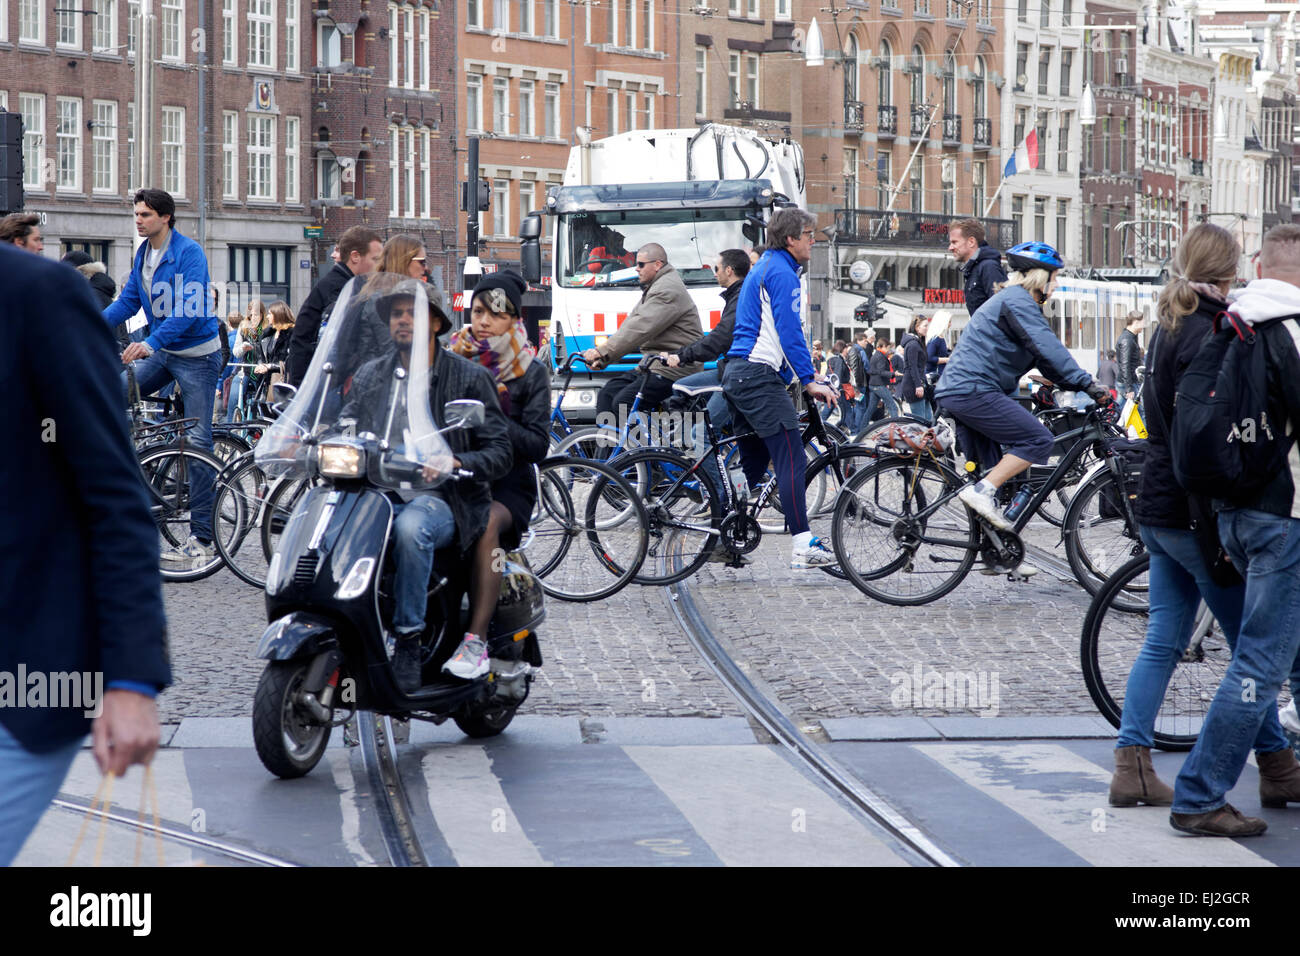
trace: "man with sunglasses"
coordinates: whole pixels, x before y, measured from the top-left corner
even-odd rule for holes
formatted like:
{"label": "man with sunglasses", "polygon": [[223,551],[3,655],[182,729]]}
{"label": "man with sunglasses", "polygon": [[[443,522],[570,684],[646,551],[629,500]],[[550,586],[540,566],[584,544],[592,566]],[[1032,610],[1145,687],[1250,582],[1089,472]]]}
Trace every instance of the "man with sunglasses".
{"label": "man with sunglasses", "polygon": [[[617,331],[602,344],[585,351],[582,357],[589,367],[599,369],[629,353],[640,352],[647,356],[665,352],[674,353],[696,341],[702,332],[700,315],[679,273],[667,260],[667,252],[658,243],[646,243],[637,252],[635,266],[643,293],[640,301]],[[613,376],[602,389],[597,399],[597,422],[608,421],[612,418],[621,425],[639,389],[640,373],[624,372]],[[642,396],[641,411],[657,408],[671,393],[673,382],[702,369],[698,361],[671,368],[661,364],[648,376]]]}

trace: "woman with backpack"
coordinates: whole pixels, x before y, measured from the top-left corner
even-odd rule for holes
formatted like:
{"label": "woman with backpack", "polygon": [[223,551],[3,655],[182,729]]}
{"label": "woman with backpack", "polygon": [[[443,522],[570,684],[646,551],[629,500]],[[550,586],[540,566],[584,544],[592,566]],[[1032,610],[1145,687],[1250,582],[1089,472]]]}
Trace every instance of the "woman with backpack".
{"label": "woman with backpack", "polygon": [[[1109,801],[1112,806],[1172,806],[1174,790],[1155,776],[1150,757],[1155,720],[1174,670],[1188,644],[1202,598],[1218,620],[1231,647],[1235,645],[1242,618],[1245,586],[1235,572],[1225,576],[1212,570],[1206,554],[1213,555],[1219,546],[1214,514],[1208,504],[1188,495],[1176,482],[1169,447],[1177,385],[1213,327],[1214,317],[1228,308],[1227,292],[1236,278],[1240,247],[1229,231],[1206,222],[1189,231],[1178,246],[1174,262],[1177,275],[1163,288],[1157,304],[1158,325],[1148,348],[1144,389],[1147,405],[1148,446],[1135,507],[1141,538],[1151,558],[1148,576],[1150,609],[1144,643],[1127,681]],[[1260,775],[1261,798],[1300,801],[1300,769],[1274,709],[1270,710],[1254,741]],[[1198,824],[1198,831],[1213,835],[1245,835],[1238,812],[1227,805]]]}

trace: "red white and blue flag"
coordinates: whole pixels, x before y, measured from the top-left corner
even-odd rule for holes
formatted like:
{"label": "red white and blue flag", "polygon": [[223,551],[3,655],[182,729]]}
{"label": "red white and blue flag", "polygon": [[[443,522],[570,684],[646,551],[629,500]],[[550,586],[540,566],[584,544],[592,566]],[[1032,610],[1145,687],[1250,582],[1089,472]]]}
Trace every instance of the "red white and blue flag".
{"label": "red white and blue flag", "polygon": [[1024,141],[1015,151],[1004,167],[1004,179],[1014,175],[1037,167],[1039,155],[1039,145],[1036,129],[1031,129]]}

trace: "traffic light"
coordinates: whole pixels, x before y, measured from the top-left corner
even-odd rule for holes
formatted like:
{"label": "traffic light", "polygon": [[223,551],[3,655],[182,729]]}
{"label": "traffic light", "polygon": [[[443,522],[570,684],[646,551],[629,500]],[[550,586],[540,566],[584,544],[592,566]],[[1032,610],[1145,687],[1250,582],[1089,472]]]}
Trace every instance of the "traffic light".
{"label": "traffic light", "polygon": [[23,168],[22,145],[23,130],[21,113],[0,112],[0,214],[4,214],[21,211],[23,207]]}
{"label": "traffic light", "polygon": [[486,180],[478,180],[477,185],[478,190],[477,197],[477,207],[479,211],[487,211],[490,209],[491,191],[490,183]]}
{"label": "traffic light", "polygon": [[855,324],[874,324],[878,316],[876,296],[869,295],[855,308],[854,313]]}

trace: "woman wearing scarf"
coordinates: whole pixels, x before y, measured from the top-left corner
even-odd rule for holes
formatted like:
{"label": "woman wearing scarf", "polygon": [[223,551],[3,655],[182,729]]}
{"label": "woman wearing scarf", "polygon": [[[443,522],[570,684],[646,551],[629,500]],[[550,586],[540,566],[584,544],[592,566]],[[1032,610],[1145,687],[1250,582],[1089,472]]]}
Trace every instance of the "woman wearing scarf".
{"label": "woman wearing scarf", "polygon": [[470,627],[459,649],[443,669],[464,678],[478,677],[489,669],[485,635],[497,601],[502,573],[496,553],[517,547],[531,517],[538,493],[532,465],[546,457],[549,446],[550,393],[549,373],[529,343],[521,316],[521,301],[526,287],[522,276],[509,270],[486,275],[472,291],[471,324],[452,334],[447,347],[453,352],[483,366],[493,375],[514,453],[512,470],[492,485],[493,500],[488,525],[476,548]]}

